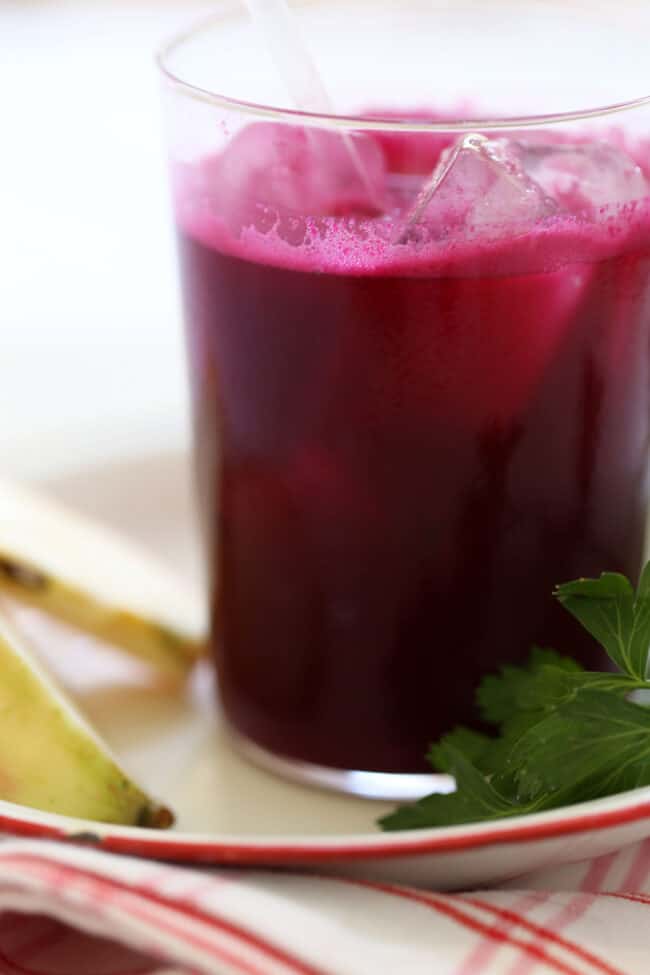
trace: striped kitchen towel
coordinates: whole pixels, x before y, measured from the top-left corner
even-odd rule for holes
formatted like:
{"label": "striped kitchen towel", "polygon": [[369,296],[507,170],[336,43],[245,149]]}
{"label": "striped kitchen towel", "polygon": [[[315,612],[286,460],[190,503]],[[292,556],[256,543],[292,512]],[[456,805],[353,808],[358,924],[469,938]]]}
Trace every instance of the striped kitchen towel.
{"label": "striped kitchen towel", "polygon": [[495,889],[448,894],[367,880],[248,870],[186,868],[124,857],[54,842],[7,839],[0,846],[0,974],[5,975],[650,975],[650,840],[589,862],[551,868],[523,876]]}

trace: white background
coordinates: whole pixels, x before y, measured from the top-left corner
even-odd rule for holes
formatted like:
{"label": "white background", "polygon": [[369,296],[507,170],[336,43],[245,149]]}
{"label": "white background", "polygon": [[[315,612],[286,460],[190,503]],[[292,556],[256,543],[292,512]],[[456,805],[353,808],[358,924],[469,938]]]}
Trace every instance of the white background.
{"label": "white background", "polygon": [[[51,463],[72,470],[108,453],[135,453],[146,443],[154,449],[176,446],[187,441],[187,411],[182,336],[167,189],[154,49],[169,33],[201,13],[206,4],[115,0],[111,3],[2,0],[0,14],[0,474],[43,475]],[[70,428],[80,431],[70,443]]]}

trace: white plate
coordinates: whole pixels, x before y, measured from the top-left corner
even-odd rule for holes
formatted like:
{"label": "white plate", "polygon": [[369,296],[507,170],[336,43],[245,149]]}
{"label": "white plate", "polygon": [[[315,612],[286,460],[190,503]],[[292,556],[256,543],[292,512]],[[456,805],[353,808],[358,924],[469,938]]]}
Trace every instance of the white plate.
{"label": "white plate", "polygon": [[[179,822],[172,833],[94,824],[0,802],[0,828],[23,834],[74,838],[115,851],[188,862],[269,865],[327,871],[450,889],[496,882],[545,865],[594,857],[650,835],[650,788],[557,811],[490,824],[383,834],[376,829],[373,821],[390,807],[387,803],[344,797],[289,783],[251,766],[231,750],[216,707],[209,667],[199,668],[183,696],[152,681],[151,675],[132,662],[27,610],[19,610],[20,622],[30,631],[39,648],[132,774],[175,809]],[[138,461],[109,459],[103,464],[42,483],[58,497],[137,536],[182,573],[200,579],[196,526],[193,521],[187,459],[181,454],[142,455]]]}

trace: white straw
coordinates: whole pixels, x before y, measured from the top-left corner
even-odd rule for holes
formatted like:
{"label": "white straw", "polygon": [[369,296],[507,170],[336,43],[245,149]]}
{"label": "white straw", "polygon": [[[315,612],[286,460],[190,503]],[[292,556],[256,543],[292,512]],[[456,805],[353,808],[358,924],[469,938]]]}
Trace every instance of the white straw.
{"label": "white straw", "polygon": [[300,35],[295,18],[290,9],[286,0],[246,0],[249,9],[263,35],[273,62],[286,87],[295,107],[301,111],[322,114],[331,114],[332,110],[331,102],[315,65]]}
{"label": "white straw", "polygon": [[[325,115],[333,113],[333,106],[316,66],[300,34],[296,20],[286,0],[246,0],[247,5],[264,38],[275,66],[296,108],[301,111]],[[351,161],[371,200],[379,210],[377,191],[368,174],[355,144],[349,133],[345,132],[342,136]]]}

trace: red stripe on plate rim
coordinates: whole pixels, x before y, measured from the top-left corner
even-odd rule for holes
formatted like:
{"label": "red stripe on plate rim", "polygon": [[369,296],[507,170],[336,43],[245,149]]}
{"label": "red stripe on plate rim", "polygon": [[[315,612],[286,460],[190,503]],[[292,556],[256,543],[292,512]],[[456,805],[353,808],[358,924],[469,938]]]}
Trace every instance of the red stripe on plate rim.
{"label": "red stripe on plate rim", "polygon": [[356,836],[338,842],[301,839],[293,843],[282,840],[261,842],[253,836],[249,843],[240,838],[211,840],[203,835],[161,833],[151,830],[116,827],[114,832],[105,824],[80,823],[77,829],[71,829],[69,821],[58,824],[56,815],[47,816],[55,821],[38,822],[0,811],[0,830],[18,835],[67,840],[115,852],[188,862],[265,864],[308,863],[342,860],[376,860],[416,855],[459,852],[499,844],[513,844],[593,831],[650,820],[650,799],[630,807],[558,816],[544,822],[502,821],[499,826],[477,830],[464,832],[453,829],[406,831],[397,838],[395,834],[368,834],[368,838]]}

